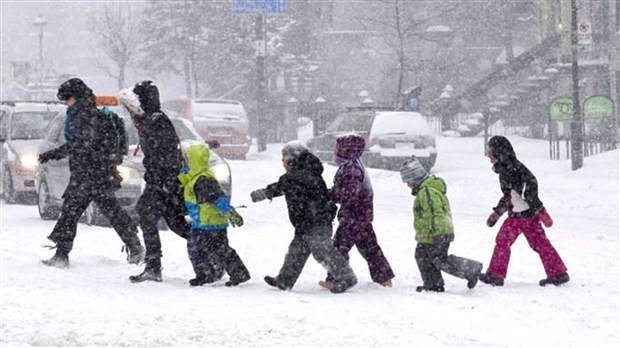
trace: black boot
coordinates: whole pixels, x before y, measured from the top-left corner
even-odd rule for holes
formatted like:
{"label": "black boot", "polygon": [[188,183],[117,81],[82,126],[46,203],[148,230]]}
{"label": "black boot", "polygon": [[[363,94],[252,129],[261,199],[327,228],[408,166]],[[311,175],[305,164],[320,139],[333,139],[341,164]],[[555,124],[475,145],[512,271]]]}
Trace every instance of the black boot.
{"label": "black boot", "polygon": [[201,285],[212,283],[217,280],[219,280],[212,277],[208,277],[208,276],[204,274],[200,274],[195,277],[197,278],[190,279],[189,282],[190,286],[203,286]]}
{"label": "black boot", "polygon": [[467,288],[472,289],[476,286],[479,279],[480,273],[483,267],[482,263],[478,263],[478,264],[471,277],[467,278]]}
{"label": "black boot", "polygon": [[483,273],[479,275],[478,279],[484,283],[494,286],[503,286],[504,284],[504,280],[487,273]]}
{"label": "black boot", "polygon": [[544,279],[539,282],[540,286],[545,286],[550,284],[558,286],[562,284],[567,283],[570,279],[569,275],[566,273],[562,273],[562,274],[552,277]]}
{"label": "black boot", "polygon": [[342,293],[349,289],[357,284],[357,280],[355,276],[351,278],[345,279],[343,280],[335,281],[333,286],[329,290],[333,293]]}
{"label": "black boot", "polygon": [[162,280],[161,265],[161,261],[158,257],[153,259],[147,259],[145,270],[141,274],[132,276],[129,277],[130,281],[134,283],[149,281],[161,282]]}
{"label": "black boot", "polygon": [[444,292],[445,290],[443,286],[431,286],[433,287],[425,286],[420,286],[416,287],[416,292],[421,292],[425,291],[432,292]]}
{"label": "black boot", "polygon": [[236,286],[244,282],[248,281],[251,277],[250,277],[249,273],[242,273],[244,274],[238,276],[234,276],[230,277],[229,282],[228,280],[225,284],[225,286],[229,287]]}
{"label": "black boot", "polygon": [[267,284],[271,286],[279,289],[285,291],[290,290],[290,288],[288,288],[278,283],[277,277],[266,276],[265,275],[264,280]]}
{"label": "black boot", "polygon": [[68,268],[69,266],[69,262],[68,253],[62,251],[58,249],[56,249],[56,251],[54,255],[48,260],[42,260],[41,262],[45,265],[52,267],[61,268]]}

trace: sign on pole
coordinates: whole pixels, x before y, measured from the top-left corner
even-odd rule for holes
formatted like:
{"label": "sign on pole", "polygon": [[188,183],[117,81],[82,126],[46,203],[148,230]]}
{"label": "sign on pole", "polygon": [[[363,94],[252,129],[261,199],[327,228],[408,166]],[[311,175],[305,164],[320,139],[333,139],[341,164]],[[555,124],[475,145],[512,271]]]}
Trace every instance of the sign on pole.
{"label": "sign on pole", "polygon": [[605,96],[593,96],[587,98],[584,103],[584,118],[605,117],[610,117],[614,116],[614,103],[609,97]]}
{"label": "sign on pole", "polygon": [[232,8],[234,14],[253,14],[286,13],[286,4],[285,0],[233,0]]}
{"label": "sign on pole", "polygon": [[559,97],[555,99],[550,103],[549,110],[550,117],[552,121],[560,121],[568,119],[573,116],[573,98],[564,96],[566,97]]}

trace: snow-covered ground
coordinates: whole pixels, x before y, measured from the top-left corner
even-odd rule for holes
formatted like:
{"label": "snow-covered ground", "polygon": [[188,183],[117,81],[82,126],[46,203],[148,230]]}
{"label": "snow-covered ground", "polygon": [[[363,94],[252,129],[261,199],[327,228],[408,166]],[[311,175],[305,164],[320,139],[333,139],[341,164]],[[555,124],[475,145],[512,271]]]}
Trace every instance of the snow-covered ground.
{"label": "snow-covered ground", "polygon": [[[560,287],[540,287],[537,282],[545,276],[540,260],[522,236],[515,242],[505,287],[495,288],[482,284],[469,291],[463,281],[446,275],[446,293],[415,293],[415,286],[422,283],[413,257],[415,245],[411,209],[413,198],[396,172],[369,169],[375,192],[375,228],[381,245],[396,273],[393,288],[383,288],[371,282],[364,260],[353,250],[351,262],[360,283],[348,293],[334,295],[316,285],[325,274],[321,267],[311,258],[292,292],[282,292],[264,284],[263,275],[276,275],[293,234],[282,198],[270,202],[250,203],[249,192],[276,180],[282,171],[278,145],[270,145],[266,153],[251,152],[247,161],[231,161],[234,178],[233,204],[248,206],[239,210],[245,219],[245,226],[229,230],[230,240],[252,273],[252,280],[236,288],[226,288],[222,282],[192,289],[187,282],[193,275],[183,241],[170,232],[162,232],[164,282],[131,284],[126,277],[140,272],[143,268],[126,264],[119,237],[111,229],[79,225],[70,268],[63,270],[45,267],[38,262],[53,253],[42,247],[54,223],[40,220],[35,206],[2,205],[1,249],[1,346],[380,346],[551,347],[568,346],[591,347],[617,346],[619,342],[619,154],[618,150],[586,158],[583,169],[572,172],[569,160],[549,161],[547,141],[510,137],[518,156],[538,177],[541,197],[556,223],[547,234],[567,265],[572,282]],[[498,181],[483,153],[481,138],[438,138],[439,160],[433,172],[447,181],[457,235],[450,252],[489,263],[498,226],[486,228],[485,220],[500,196]],[[336,167],[326,166],[325,177],[330,184]]]}

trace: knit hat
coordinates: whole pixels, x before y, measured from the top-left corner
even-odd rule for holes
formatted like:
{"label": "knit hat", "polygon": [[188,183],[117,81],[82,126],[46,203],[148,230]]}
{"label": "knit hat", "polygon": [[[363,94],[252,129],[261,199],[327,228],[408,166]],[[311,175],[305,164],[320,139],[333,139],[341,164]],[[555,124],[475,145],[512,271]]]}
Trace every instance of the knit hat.
{"label": "knit hat", "polygon": [[281,151],[283,156],[287,158],[292,161],[296,160],[303,152],[309,151],[308,147],[306,145],[299,141],[293,140],[295,141],[289,141],[289,142],[285,144]]}
{"label": "knit hat", "polygon": [[400,172],[402,181],[407,184],[412,183],[416,186],[418,186],[428,177],[428,173],[417,158],[414,157],[403,162],[400,168]]}
{"label": "knit hat", "polygon": [[356,159],[362,156],[365,148],[365,141],[363,137],[359,135],[355,134],[347,134],[337,137],[336,142],[336,156],[346,159]]}

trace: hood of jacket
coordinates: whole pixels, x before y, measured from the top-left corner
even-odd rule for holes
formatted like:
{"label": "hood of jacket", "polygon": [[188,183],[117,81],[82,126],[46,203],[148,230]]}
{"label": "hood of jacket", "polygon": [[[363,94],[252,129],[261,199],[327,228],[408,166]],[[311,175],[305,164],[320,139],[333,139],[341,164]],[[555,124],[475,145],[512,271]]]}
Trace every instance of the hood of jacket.
{"label": "hood of jacket", "polygon": [[516,166],[518,162],[517,159],[516,154],[511,144],[508,139],[502,136],[493,136],[488,143],[488,150],[493,156],[497,161],[492,168],[495,173],[501,174],[507,172]]}
{"label": "hood of jacket", "polygon": [[292,163],[292,171],[310,171],[312,174],[320,176],[324,170],[323,166],[321,162],[315,155],[308,151],[303,151]]}
{"label": "hood of jacket", "polygon": [[336,139],[336,156],[348,160],[357,159],[361,157],[365,148],[365,142],[364,138],[356,134],[348,134],[340,136]]}
{"label": "hood of jacket", "polygon": [[187,150],[187,159],[189,170],[185,173],[181,173],[179,176],[179,180],[184,184],[189,181],[194,177],[198,175],[203,174],[213,176],[209,170],[210,150],[207,144],[201,143],[197,143],[189,146]]}
{"label": "hood of jacket", "polygon": [[160,105],[159,94],[157,86],[151,81],[143,81],[136,84],[133,91],[138,97],[142,109],[147,113],[154,113],[160,111]]}

